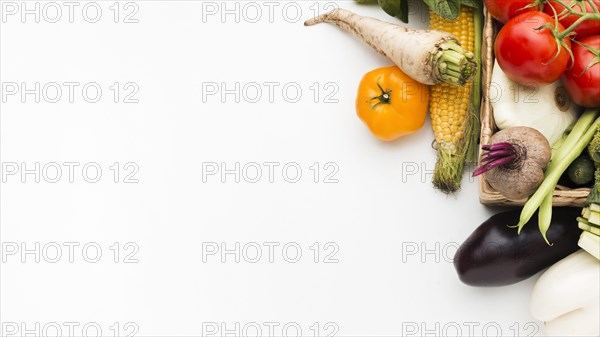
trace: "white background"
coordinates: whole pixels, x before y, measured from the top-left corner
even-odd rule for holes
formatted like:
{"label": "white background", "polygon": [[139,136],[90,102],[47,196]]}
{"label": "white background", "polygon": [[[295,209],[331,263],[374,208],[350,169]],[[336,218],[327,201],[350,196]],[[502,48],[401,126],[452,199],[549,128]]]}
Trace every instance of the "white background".
{"label": "white background", "polygon": [[[53,332],[51,321],[62,326],[61,336],[69,336],[68,322],[75,322],[75,335],[84,335],[83,326],[101,327],[104,336],[124,335],[137,329],[136,336],[200,336],[207,326],[250,327],[253,321],[263,327],[262,336],[269,336],[268,321],[276,325],[274,334],[295,334],[293,326],[300,326],[304,336],[324,336],[335,330],[337,336],[457,335],[497,335],[526,335],[542,327],[528,314],[529,295],[534,279],[504,288],[471,288],[460,283],[450,260],[457,246],[493,211],[479,204],[476,181],[465,176],[462,191],[451,197],[434,190],[430,182],[435,160],[429,121],[418,133],[389,144],[376,140],[354,113],[357,83],[366,72],[391,63],[333,26],[304,27],[302,22],[328,6],[314,1],[295,2],[283,13],[284,2],[272,2],[273,15],[262,1],[243,11],[248,2],[239,2],[239,23],[234,14],[210,14],[214,4],[191,1],[150,1],[120,2],[118,17],[111,1],[96,1],[102,12],[97,23],[87,23],[81,9],[88,2],[77,2],[71,24],[67,7],[61,1],[62,18],[55,24],[53,8],[42,11],[47,2],[28,2],[29,9],[40,4],[40,23],[34,15],[8,14],[4,0],[0,39],[1,78],[5,100],[1,106],[1,161],[6,165],[25,163],[28,169],[54,162],[62,166],[62,178],[53,184],[51,170],[36,183],[34,174],[6,176],[1,188],[1,238],[3,246],[0,318],[6,335],[11,327],[34,329],[37,323]],[[255,254],[253,250],[236,263],[234,255],[203,257],[203,245],[225,243],[230,250],[237,244],[277,242],[272,264],[264,245],[260,262],[248,263]],[[66,86],[58,103],[49,103],[43,95],[37,104],[34,95],[7,95],[5,83],[25,83],[29,89],[51,83],[78,82],[72,103]],[[261,180],[251,184],[254,173],[235,182],[234,175],[203,177],[203,166],[257,163],[263,167]],[[257,95],[251,90],[236,103],[234,95],[206,94],[211,82],[232,88],[254,82],[262,85],[262,96],[255,104],[247,101]],[[396,22],[377,7],[363,7],[346,0],[337,4],[364,14]],[[87,103],[80,90],[91,81],[103,88],[98,103]],[[80,169],[87,163],[97,163],[103,171],[97,183],[86,182]],[[287,163],[296,163],[303,169],[300,181],[291,183],[283,175],[280,169]],[[290,263],[294,250],[284,257],[281,248],[287,243],[295,243],[303,249],[299,263]],[[134,97],[139,103],[124,103],[124,84],[130,82],[140,89]],[[292,88],[286,97],[280,89],[289,82],[303,89],[297,103],[286,102],[295,96]],[[426,27],[426,19],[412,4],[411,26]],[[84,256],[82,246],[92,243],[102,248],[101,260],[93,264],[94,249]],[[138,166],[137,183],[125,183],[125,174]],[[279,162],[271,183],[264,162]],[[71,183],[65,162],[79,163]],[[65,242],[78,244],[71,264]],[[264,82],[277,82],[271,103]],[[22,243],[30,250],[39,242],[41,252],[22,255]],[[52,242],[62,246],[62,258],[51,264],[56,254]],[[114,102],[114,91],[108,87],[119,81],[121,96]],[[121,169],[117,184],[111,167],[117,161]],[[333,183],[324,183],[325,175],[337,168]],[[4,252],[13,243],[20,248],[14,256]],[[314,242],[319,244],[318,264],[315,260]],[[256,6],[263,12],[254,24]],[[316,184],[314,163],[320,163]],[[115,241],[120,254],[115,262]],[[87,18],[96,16],[92,7]],[[321,89],[316,97],[314,83]]]}

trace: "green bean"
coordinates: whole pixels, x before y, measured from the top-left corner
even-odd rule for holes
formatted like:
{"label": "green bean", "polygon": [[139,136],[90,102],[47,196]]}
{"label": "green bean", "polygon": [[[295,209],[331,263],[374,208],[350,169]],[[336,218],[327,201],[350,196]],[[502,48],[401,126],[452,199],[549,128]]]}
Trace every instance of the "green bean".
{"label": "green bean", "polygon": [[552,161],[555,157],[556,159],[556,155],[559,149],[563,144],[565,140],[568,135],[566,132],[553,146],[552,144],[551,153],[551,159]]}
{"label": "green bean", "polygon": [[[539,206],[538,217],[538,227],[544,239],[548,245],[552,245],[549,241],[546,235],[551,223],[552,215],[552,204],[554,187],[551,192],[547,193]],[[558,151],[563,145],[576,124],[574,122],[565,133],[552,147],[552,162],[556,163],[561,161],[560,154],[565,154]],[[553,171],[553,166],[549,165],[545,172],[545,179],[549,173]],[[582,119],[580,124],[579,133],[584,124],[588,124],[588,119]]]}
{"label": "green bean", "polygon": [[577,121],[573,128],[569,134],[564,141],[560,145],[553,154],[551,162],[548,167],[547,171],[551,169],[559,163],[563,157],[571,152],[570,150],[578,143],[581,137],[586,131],[596,118],[598,114],[598,109],[589,109],[584,112]]}
{"label": "green bean", "polygon": [[544,239],[548,245],[552,245],[547,238],[546,234],[550,226],[552,217],[552,209],[553,193],[548,193],[543,200],[540,207],[538,214],[538,223],[539,229]]}
{"label": "green bean", "polygon": [[[519,223],[513,227],[518,227],[519,234],[523,227],[530,219],[549,193],[552,193],[561,176],[571,163],[581,154],[593,137],[596,131],[597,126],[600,125],[600,119],[596,119],[587,129],[583,135],[578,135],[579,131],[579,121],[559,151],[558,158],[561,160],[556,160],[551,163],[546,170],[546,177],[542,183],[524,206],[521,214]],[[598,114],[598,110],[588,110],[581,118],[589,118],[590,113],[594,117]],[[569,149],[564,145],[575,143]],[[570,141],[573,137],[577,138],[576,142]]]}

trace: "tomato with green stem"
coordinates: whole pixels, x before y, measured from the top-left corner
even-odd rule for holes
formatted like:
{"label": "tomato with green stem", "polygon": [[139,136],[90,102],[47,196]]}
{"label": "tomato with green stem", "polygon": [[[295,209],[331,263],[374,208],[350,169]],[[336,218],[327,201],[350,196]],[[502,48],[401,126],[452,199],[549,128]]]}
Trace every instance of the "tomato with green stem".
{"label": "tomato with green stem", "polygon": [[600,107],[600,35],[593,35],[574,42],[572,50],[574,58],[573,66],[566,70],[562,78],[562,82],[567,92],[576,104],[586,107]]}
{"label": "tomato with green stem", "polygon": [[571,43],[563,26],[559,23],[555,25],[555,19],[542,12],[527,12],[514,17],[505,24],[499,32],[496,39],[494,49],[499,65],[510,79],[525,86],[543,86],[557,81],[565,70],[570,60],[570,51]]}
{"label": "tomato with green stem", "polygon": [[579,18],[586,14],[590,14],[587,20],[582,21],[572,30],[576,34],[572,37],[575,39],[580,39],[588,36],[600,34],[600,18],[593,18],[592,15],[597,14],[600,9],[600,0],[552,0],[545,3],[543,11],[553,17],[557,16],[561,24],[566,28],[568,28],[575,24]]}
{"label": "tomato with green stem", "polygon": [[377,68],[366,74],[360,82],[356,103],[356,112],[359,117],[376,137],[384,141],[390,141],[415,132],[421,128],[425,122],[427,114],[429,99],[429,87],[416,81],[403,72],[396,66]]}
{"label": "tomato with green stem", "polygon": [[484,0],[484,3],[490,14],[494,18],[500,22],[505,23],[514,17],[520,14],[527,12],[536,11],[540,9],[540,5],[538,4],[538,0]]}

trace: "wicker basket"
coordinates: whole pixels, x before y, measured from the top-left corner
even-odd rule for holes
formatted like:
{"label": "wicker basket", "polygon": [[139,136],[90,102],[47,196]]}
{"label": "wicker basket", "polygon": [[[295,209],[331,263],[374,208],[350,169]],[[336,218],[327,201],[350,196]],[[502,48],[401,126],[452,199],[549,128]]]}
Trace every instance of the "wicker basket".
{"label": "wicker basket", "polygon": [[[484,14],[485,19],[484,26],[482,48],[482,104],[480,117],[481,123],[481,144],[489,144],[490,138],[497,130],[494,119],[492,107],[489,98],[494,60],[493,49],[493,41],[495,32],[493,19],[485,9]],[[553,194],[553,204],[556,206],[583,206],[590,190],[589,188],[582,188],[572,189],[558,185]],[[490,186],[482,175],[480,178],[480,203],[487,205],[524,205],[527,199],[519,200],[509,200]]]}

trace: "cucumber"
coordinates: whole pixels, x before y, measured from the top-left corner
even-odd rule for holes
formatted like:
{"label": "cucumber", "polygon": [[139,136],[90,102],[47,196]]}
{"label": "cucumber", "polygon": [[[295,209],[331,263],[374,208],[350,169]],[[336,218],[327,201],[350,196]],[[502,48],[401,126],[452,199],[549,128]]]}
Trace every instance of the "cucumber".
{"label": "cucumber", "polygon": [[595,168],[593,161],[586,155],[582,155],[572,162],[567,170],[567,174],[570,180],[575,184],[579,186],[588,185],[594,180],[594,176]]}

